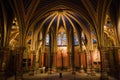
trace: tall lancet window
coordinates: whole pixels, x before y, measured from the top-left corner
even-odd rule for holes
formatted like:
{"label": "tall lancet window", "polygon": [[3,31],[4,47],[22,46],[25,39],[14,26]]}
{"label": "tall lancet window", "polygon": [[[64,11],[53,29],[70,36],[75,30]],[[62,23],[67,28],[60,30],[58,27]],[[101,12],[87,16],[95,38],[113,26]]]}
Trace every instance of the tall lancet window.
{"label": "tall lancet window", "polygon": [[58,34],[57,41],[58,39],[57,44],[59,46],[66,46],[67,45],[67,41],[66,34],[67,33],[61,32]]}
{"label": "tall lancet window", "polygon": [[94,31],[91,32],[92,36],[92,42],[93,44],[97,42],[96,40],[95,33]]}
{"label": "tall lancet window", "polygon": [[62,41],[61,43],[62,39],[61,34],[58,34],[58,38],[57,43],[59,45],[61,45]]}
{"label": "tall lancet window", "polygon": [[46,37],[46,45],[49,45],[49,34],[47,34]]}
{"label": "tall lancet window", "polygon": [[75,32],[74,35],[74,45],[79,45],[78,36]]}

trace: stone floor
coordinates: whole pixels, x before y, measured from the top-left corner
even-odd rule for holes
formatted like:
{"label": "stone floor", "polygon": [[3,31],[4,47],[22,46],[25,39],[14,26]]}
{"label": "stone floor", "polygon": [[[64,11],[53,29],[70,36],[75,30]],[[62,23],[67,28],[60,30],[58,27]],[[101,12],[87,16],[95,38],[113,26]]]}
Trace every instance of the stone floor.
{"label": "stone floor", "polygon": [[[32,76],[27,73],[23,75],[23,80],[100,80],[100,74],[98,73],[97,72],[95,76],[92,76],[85,73],[74,72],[76,73],[74,74],[73,74],[70,72],[62,72],[62,75],[59,74],[61,73],[57,73],[47,74],[49,73],[41,74],[36,73],[38,74],[34,74],[34,77],[32,74]],[[109,79],[107,80],[117,80],[113,78],[108,76]],[[15,80],[13,76],[12,78],[7,79],[9,80]]]}

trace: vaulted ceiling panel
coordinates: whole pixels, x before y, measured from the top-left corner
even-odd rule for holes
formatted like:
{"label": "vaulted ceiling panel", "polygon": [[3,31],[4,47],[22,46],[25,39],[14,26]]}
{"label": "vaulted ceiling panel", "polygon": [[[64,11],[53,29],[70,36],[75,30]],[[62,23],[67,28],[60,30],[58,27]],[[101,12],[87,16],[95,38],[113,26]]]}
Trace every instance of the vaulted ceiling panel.
{"label": "vaulted ceiling panel", "polygon": [[98,0],[90,0],[91,3],[95,11],[97,10],[97,8]]}
{"label": "vaulted ceiling panel", "polygon": [[26,12],[28,8],[32,1],[33,0],[22,0],[23,2],[25,12]]}

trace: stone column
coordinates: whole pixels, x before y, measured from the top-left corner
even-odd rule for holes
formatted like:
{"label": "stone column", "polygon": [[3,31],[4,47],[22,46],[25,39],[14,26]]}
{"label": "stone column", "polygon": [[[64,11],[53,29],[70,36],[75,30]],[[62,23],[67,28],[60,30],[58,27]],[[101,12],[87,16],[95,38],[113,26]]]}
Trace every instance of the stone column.
{"label": "stone column", "polygon": [[72,62],[71,58],[72,60],[71,55],[69,52],[68,55],[69,61],[68,59],[69,66],[68,71],[72,71],[72,63],[71,60]]}
{"label": "stone column", "polygon": [[48,65],[49,69],[48,67],[48,73],[51,74],[52,73],[52,69],[53,59],[53,54],[51,52],[49,55],[49,62],[48,60],[49,67]]}
{"label": "stone column", "polygon": [[33,64],[32,66],[33,62],[33,53],[34,52],[30,51],[30,58],[31,60],[30,71],[33,70]]}
{"label": "stone column", "polygon": [[34,50],[33,52],[33,63],[32,64],[33,72],[35,72],[36,68],[35,64],[36,66],[36,54]]}
{"label": "stone column", "polygon": [[38,60],[39,68],[41,67],[41,52],[39,52]]}
{"label": "stone column", "polygon": [[93,56],[93,50],[90,50],[91,62],[91,75],[93,76],[97,75],[96,74],[94,67]]}
{"label": "stone column", "polygon": [[34,75],[35,66],[35,62],[36,58],[35,51],[31,51],[31,65],[29,75],[33,75],[32,76]]}
{"label": "stone column", "polygon": [[107,69],[108,66],[107,67],[107,63],[108,65],[107,60],[106,58],[107,48],[100,48],[100,52],[101,60],[101,80],[108,80]]}
{"label": "stone column", "polygon": [[44,63],[45,65],[44,56],[45,53],[41,53],[41,66],[43,69],[43,73],[45,73],[45,68]]}
{"label": "stone column", "polygon": [[[45,68],[45,56],[44,58],[45,53],[43,52],[42,51],[39,55],[39,67],[41,68]],[[43,73],[45,73],[45,70],[43,70]]]}
{"label": "stone column", "polygon": [[1,57],[0,55],[1,60],[0,69],[0,80],[6,80],[7,78],[7,74],[6,73],[9,59],[9,55],[10,51],[9,53],[9,48],[1,47],[0,49],[0,53]]}
{"label": "stone column", "polygon": [[84,73],[85,72],[83,68],[82,56],[83,52],[80,52],[80,73]]}
{"label": "stone column", "polygon": [[16,60],[17,58],[16,63],[16,71],[15,80],[22,80],[23,76],[22,63],[23,57],[23,53],[25,49],[25,47],[20,47],[16,49]]}
{"label": "stone column", "polygon": [[39,66],[41,69],[42,65],[42,59],[41,61],[42,57],[41,59],[42,53],[39,53]]}
{"label": "stone column", "polygon": [[86,58],[87,70],[88,75],[91,73],[90,66],[91,63],[90,54],[89,52],[85,52],[86,56]]}
{"label": "stone column", "polygon": [[80,53],[82,52],[79,52],[78,56],[79,54],[79,68],[81,68],[81,54]]}
{"label": "stone column", "polygon": [[57,71],[57,53],[54,53],[53,56],[53,62],[52,71],[55,72]]}
{"label": "stone column", "polygon": [[50,67],[51,63],[51,59],[50,61],[51,57],[50,59],[50,53],[48,53],[48,74],[51,74],[51,69]]}
{"label": "stone column", "polygon": [[[24,52],[23,56],[24,57],[22,58],[27,60],[23,61],[24,66],[24,70],[27,71],[31,70],[30,69],[30,63],[29,56],[29,52],[27,48]],[[24,56],[25,53],[25,58]]]}
{"label": "stone column", "polygon": [[49,58],[48,65],[48,73],[51,74],[52,72],[51,73],[52,69],[52,64],[53,52],[53,47],[54,49],[53,44],[53,38],[52,34],[53,36],[52,32],[52,28],[50,28],[49,35],[49,49],[48,58],[49,56],[48,60]]}
{"label": "stone column", "polygon": [[41,56],[41,67],[44,67],[44,53],[42,53]]}
{"label": "stone column", "polygon": [[39,68],[39,57],[40,59],[39,54],[39,50],[36,50],[36,55],[35,56],[36,58],[35,62],[35,66],[38,71]]}

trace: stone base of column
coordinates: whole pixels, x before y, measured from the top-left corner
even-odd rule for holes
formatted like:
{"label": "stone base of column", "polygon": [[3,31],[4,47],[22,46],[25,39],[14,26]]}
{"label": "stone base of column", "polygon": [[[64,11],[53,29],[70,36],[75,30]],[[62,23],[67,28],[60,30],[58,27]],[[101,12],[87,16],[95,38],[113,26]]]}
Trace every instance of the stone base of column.
{"label": "stone base of column", "polygon": [[81,68],[80,71],[79,71],[81,76],[85,76],[86,74],[83,68]]}
{"label": "stone base of column", "polygon": [[87,68],[87,74],[90,75],[91,73],[91,69],[89,68]]}
{"label": "stone base of column", "polygon": [[37,61],[35,64],[35,70],[39,69],[39,63]]}
{"label": "stone base of column", "polygon": [[57,68],[55,67],[53,67],[52,70],[53,73],[56,73],[57,72]]}
{"label": "stone base of column", "polygon": [[75,75],[76,73],[75,68],[72,69],[72,74]]}
{"label": "stone base of column", "polygon": [[71,67],[67,69],[68,72],[72,71],[72,68]]}
{"label": "stone base of column", "polygon": [[94,76],[96,75],[95,69],[91,69],[91,75]]}
{"label": "stone base of column", "polygon": [[30,70],[29,74],[30,76],[34,76],[34,70]]}
{"label": "stone base of column", "polygon": [[0,80],[6,80],[5,72],[0,72]]}
{"label": "stone base of column", "polygon": [[48,68],[48,74],[52,74],[52,69],[50,68]]}
{"label": "stone base of column", "polygon": [[80,73],[84,73],[85,72],[83,68],[81,68],[80,71]]}
{"label": "stone base of column", "polygon": [[45,72],[45,67],[43,67],[43,75]]}
{"label": "stone base of column", "polygon": [[80,73],[84,73],[85,72],[83,68],[83,65],[81,65]]}
{"label": "stone base of column", "polygon": [[101,80],[109,80],[108,77],[107,72],[102,72],[101,75]]}

